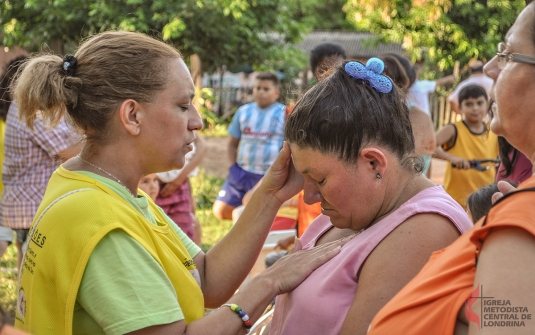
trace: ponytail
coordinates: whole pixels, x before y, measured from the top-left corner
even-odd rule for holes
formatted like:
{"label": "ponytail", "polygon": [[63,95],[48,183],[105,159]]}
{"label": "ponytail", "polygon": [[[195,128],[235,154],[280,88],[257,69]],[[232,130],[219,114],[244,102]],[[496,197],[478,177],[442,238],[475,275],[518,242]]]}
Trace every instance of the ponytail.
{"label": "ponytail", "polygon": [[58,123],[66,113],[67,106],[76,106],[78,98],[78,90],[81,85],[80,80],[74,77],[68,77],[63,69],[63,61],[60,57],[53,55],[44,55],[30,59],[23,64],[19,70],[14,85],[14,93],[21,119],[25,121],[29,128],[33,130],[33,124],[39,112],[44,119],[49,121],[52,126]]}

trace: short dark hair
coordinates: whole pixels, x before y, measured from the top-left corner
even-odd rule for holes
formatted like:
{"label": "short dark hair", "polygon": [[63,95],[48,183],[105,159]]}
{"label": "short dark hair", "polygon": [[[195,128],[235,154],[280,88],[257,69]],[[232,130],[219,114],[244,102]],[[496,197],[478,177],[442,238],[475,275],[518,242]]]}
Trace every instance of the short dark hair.
{"label": "short dark hair", "polygon": [[5,71],[0,77],[0,119],[6,120],[8,111],[12,101],[10,94],[11,90],[12,82],[16,75],[21,65],[27,60],[28,56],[18,56],[10,61],[7,65]]}
{"label": "short dark hair", "polygon": [[323,43],[316,46],[311,50],[310,55],[309,61],[310,63],[310,67],[313,73],[315,73],[317,68],[322,61],[329,57],[334,56],[339,56],[345,60],[347,57],[345,51],[342,46],[334,43]]}
{"label": "short dark hair", "polygon": [[[332,155],[347,163],[353,163],[360,153],[362,147],[369,143],[383,145],[396,155],[403,165],[409,162],[415,162],[411,159],[415,148],[408,106],[404,103],[396,86],[390,93],[381,93],[372,88],[367,81],[355,80],[345,72],[344,67],[348,62],[344,62],[329,76],[320,81],[305,94],[297,103],[293,111],[288,117],[285,129],[285,137],[288,142],[297,144],[299,147],[317,150],[324,154]],[[411,165],[417,171],[416,163]]]}
{"label": "short dark hair", "polygon": [[400,54],[396,53],[386,53],[378,57],[381,58],[384,56],[394,56],[403,67],[409,79],[409,88],[413,85],[416,80],[416,72],[412,63],[404,56]]}
{"label": "short dark hair", "polygon": [[494,183],[483,187],[475,191],[468,196],[466,203],[472,217],[472,221],[475,223],[481,219],[484,216],[488,214],[488,212],[492,206],[492,197],[494,193],[499,192],[499,190],[496,183]]}
{"label": "short dark hair", "polygon": [[388,54],[385,54],[378,57],[382,59],[385,64],[385,68],[383,72],[386,75],[391,78],[394,83],[400,88],[406,91],[410,86],[410,79],[405,69],[396,57]]}
{"label": "short dark hair", "polygon": [[461,106],[463,101],[469,98],[473,98],[476,99],[482,96],[488,101],[488,97],[486,92],[484,88],[482,86],[478,85],[469,85],[465,87],[460,90],[459,94],[458,99],[459,106]]}
{"label": "short dark hair", "polygon": [[278,89],[280,81],[278,77],[275,73],[268,71],[264,72],[261,72],[256,75],[256,80],[267,80],[272,81],[276,88],[277,87]]}

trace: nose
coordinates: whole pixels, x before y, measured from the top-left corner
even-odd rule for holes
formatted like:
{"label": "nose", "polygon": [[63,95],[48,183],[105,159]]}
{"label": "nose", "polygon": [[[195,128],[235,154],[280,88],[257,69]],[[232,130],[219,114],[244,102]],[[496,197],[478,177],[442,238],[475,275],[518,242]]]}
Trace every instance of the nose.
{"label": "nose", "polygon": [[304,188],[304,197],[303,199],[306,204],[311,205],[322,201],[324,199],[323,198],[315,182],[309,178],[305,177]]}
{"label": "nose", "polygon": [[188,130],[199,130],[203,128],[203,122],[201,117],[195,106],[192,103],[191,106],[189,110],[190,115],[191,115],[189,120],[188,123]]}
{"label": "nose", "polygon": [[495,81],[496,81],[497,78],[501,71],[498,66],[498,56],[494,56],[484,67],[484,73]]}

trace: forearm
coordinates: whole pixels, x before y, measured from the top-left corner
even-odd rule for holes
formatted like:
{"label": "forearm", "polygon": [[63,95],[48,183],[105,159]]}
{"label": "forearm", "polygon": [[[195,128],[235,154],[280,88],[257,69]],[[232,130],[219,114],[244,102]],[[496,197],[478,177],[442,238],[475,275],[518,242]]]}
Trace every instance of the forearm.
{"label": "forearm", "polygon": [[203,292],[205,297],[205,303],[210,306],[219,305],[230,297],[246,277],[257,259],[276,214],[281,204],[275,197],[261,191],[256,191],[241,216],[228,234],[205,255]]}
{"label": "forearm", "polygon": [[229,146],[228,149],[228,158],[231,165],[235,164],[237,160],[237,147],[231,146]]}
{"label": "forearm", "polygon": [[[241,290],[229,299],[228,303],[238,305],[250,318],[252,325],[260,318],[269,302],[277,295],[272,281],[260,275],[240,289]],[[228,307],[224,306],[213,313],[203,318],[188,325],[185,334],[189,335],[206,334],[214,335],[243,334],[245,330],[242,319]]]}
{"label": "forearm", "polygon": [[438,146],[435,148],[434,157],[436,158],[444,160],[451,162],[452,160],[456,158],[456,156],[450,154],[445,151],[442,147]]}

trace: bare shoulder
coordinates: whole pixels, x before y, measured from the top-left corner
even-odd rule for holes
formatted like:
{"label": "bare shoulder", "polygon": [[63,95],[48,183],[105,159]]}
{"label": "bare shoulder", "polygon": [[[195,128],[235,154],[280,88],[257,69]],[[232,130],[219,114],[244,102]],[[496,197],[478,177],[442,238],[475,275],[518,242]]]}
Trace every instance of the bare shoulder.
{"label": "bare shoulder", "polygon": [[385,238],[369,256],[367,262],[373,266],[390,267],[394,269],[401,265],[407,269],[412,269],[417,272],[427,261],[432,253],[448,246],[460,236],[460,232],[450,220],[442,215],[430,213],[422,213],[411,217],[401,224]]}

